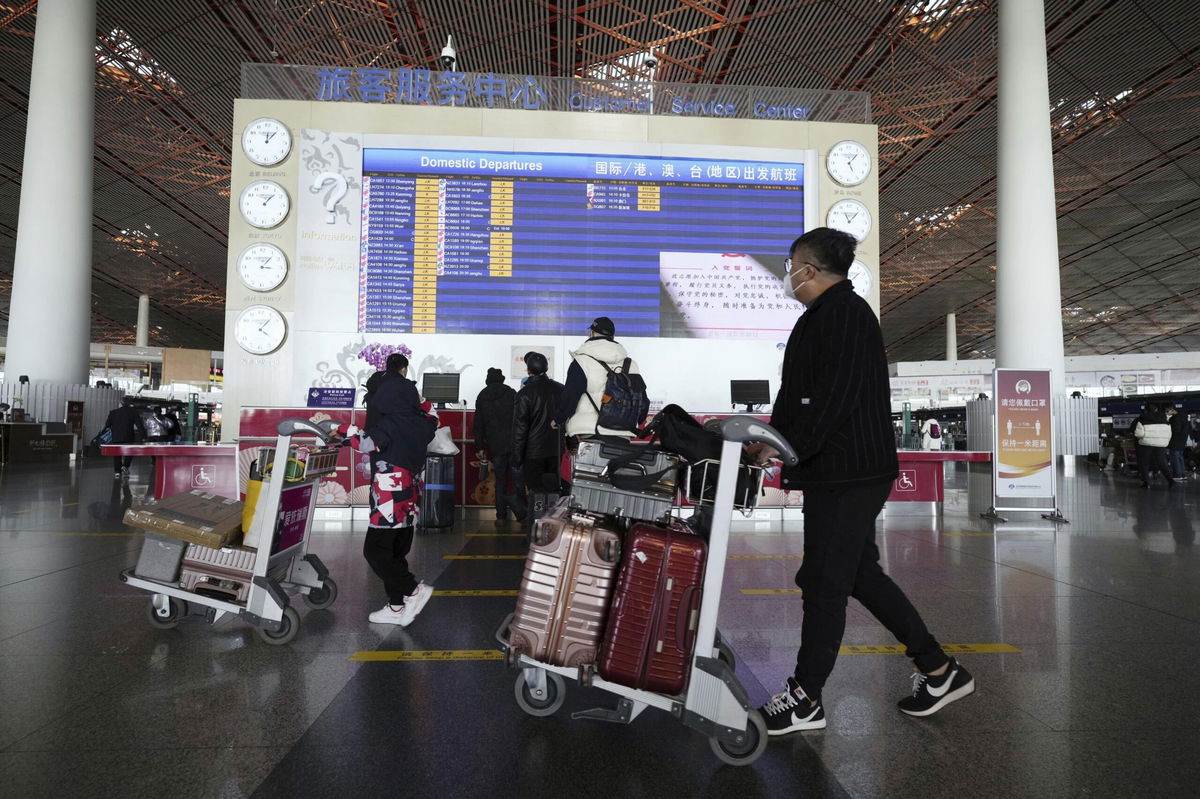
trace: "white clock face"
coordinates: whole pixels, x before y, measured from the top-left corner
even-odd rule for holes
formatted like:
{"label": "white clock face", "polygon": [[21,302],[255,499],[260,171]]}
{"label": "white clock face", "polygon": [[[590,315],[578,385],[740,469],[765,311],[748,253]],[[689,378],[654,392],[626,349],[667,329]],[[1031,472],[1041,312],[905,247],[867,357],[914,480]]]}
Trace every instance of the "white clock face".
{"label": "white clock face", "polygon": [[828,226],[854,236],[858,241],[862,241],[870,231],[872,226],[872,219],[869,211],[863,203],[852,199],[845,199],[837,202],[828,210],[826,222]]}
{"label": "white clock face", "polygon": [[242,138],[243,151],[250,160],[262,166],[271,166],[279,163],[287,157],[292,147],[292,141],[290,131],[283,123],[275,119],[265,117],[254,120],[245,128]]}
{"label": "white clock face", "polygon": [[243,349],[252,354],[263,355],[273,352],[282,344],[286,335],[286,323],[280,312],[273,308],[261,305],[246,307],[236,318],[234,330],[235,340]]}
{"label": "white clock face", "polygon": [[848,272],[848,277],[851,281],[855,292],[865,299],[869,299],[873,280],[872,275],[868,268],[860,260],[855,260],[852,264]]}
{"label": "white clock face", "polygon": [[285,189],[276,182],[267,180],[258,180],[245,187],[240,196],[240,210],[245,220],[255,227],[265,229],[276,227],[287,217],[290,209],[290,200]]}
{"label": "white clock face", "polygon": [[862,183],[870,173],[871,167],[871,159],[866,147],[856,141],[845,140],[836,144],[828,153],[826,157],[826,168],[831,178],[841,185],[846,186],[853,186]]}
{"label": "white clock face", "polygon": [[242,283],[248,288],[258,291],[270,291],[282,284],[287,275],[288,265],[285,254],[276,246],[266,243],[256,243],[246,248],[238,257],[237,270]]}

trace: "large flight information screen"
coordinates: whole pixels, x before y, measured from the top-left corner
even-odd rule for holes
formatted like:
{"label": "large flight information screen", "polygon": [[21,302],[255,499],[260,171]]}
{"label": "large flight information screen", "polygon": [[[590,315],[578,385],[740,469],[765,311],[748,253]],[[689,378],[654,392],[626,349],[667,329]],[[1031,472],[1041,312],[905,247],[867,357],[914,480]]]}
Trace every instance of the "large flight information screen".
{"label": "large flight information screen", "polygon": [[358,325],[360,332],[580,335],[595,316],[612,317],[619,336],[765,338],[790,330],[800,309],[783,291],[782,262],[804,223],[804,169],[799,163],[651,157],[369,148],[364,149]]}

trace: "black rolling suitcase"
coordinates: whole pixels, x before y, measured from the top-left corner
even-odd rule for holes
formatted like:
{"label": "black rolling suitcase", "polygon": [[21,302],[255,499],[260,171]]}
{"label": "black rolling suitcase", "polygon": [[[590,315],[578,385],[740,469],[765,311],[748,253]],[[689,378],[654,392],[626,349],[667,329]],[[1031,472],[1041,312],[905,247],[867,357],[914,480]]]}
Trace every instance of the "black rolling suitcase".
{"label": "black rolling suitcase", "polygon": [[420,502],[420,516],[417,530],[422,533],[447,531],[453,526],[456,506],[455,495],[455,456],[428,454],[426,460]]}

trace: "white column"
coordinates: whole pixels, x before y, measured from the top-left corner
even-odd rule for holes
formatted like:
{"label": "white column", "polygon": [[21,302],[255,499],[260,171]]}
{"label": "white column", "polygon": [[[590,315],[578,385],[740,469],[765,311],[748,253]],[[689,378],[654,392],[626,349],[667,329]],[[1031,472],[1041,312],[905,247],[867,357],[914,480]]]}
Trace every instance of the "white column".
{"label": "white column", "polygon": [[139,296],[137,322],[135,344],[139,347],[148,347],[149,316],[150,302],[149,295],[143,294]]}
{"label": "white column", "polygon": [[946,360],[950,361],[954,361],[958,360],[957,334],[956,327],[956,313],[949,313],[946,317],[946,329],[945,333],[946,355]]}
{"label": "white column", "polygon": [[1044,0],[1006,0],[998,5],[998,176],[996,304],[996,365],[1004,368],[1051,368],[1052,393],[1062,395],[1065,383],[1060,280],[1049,107]]}
{"label": "white column", "polygon": [[9,315],[5,382],[15,382],[22,373],[41,383],[87,384],[91,313],[93,149],[96,24],[95,0],[42,0],[38,5],[32,64],[17,235]]}

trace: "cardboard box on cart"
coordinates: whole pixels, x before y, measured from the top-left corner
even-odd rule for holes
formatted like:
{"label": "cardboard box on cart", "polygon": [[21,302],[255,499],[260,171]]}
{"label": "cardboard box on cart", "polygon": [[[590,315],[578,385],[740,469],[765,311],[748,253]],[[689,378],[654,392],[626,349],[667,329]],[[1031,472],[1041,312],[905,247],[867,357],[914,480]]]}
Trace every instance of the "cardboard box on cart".
{"label": "cardboard box on cart", "polygon": [[137,529],[216,549],[229,545],[237,536],[241,529],[243,506],[241,501],[196,490],[187,493],[175,494],[149,504],[129,509],[123,518],[126,524]]}

